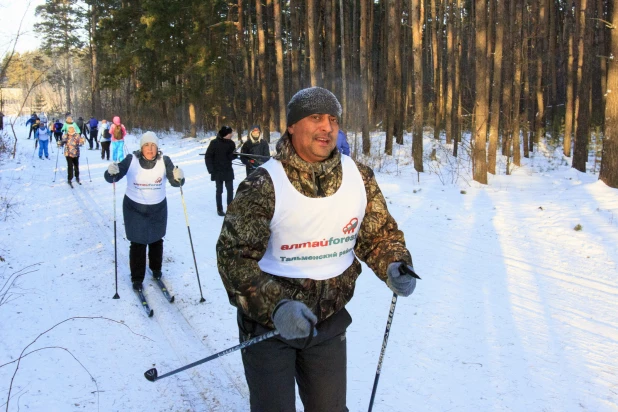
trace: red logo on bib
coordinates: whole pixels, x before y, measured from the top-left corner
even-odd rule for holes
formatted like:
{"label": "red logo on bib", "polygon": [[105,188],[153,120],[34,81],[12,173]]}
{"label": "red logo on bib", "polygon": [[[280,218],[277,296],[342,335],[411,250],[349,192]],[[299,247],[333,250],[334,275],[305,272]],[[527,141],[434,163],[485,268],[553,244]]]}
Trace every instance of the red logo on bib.
{"label": "red logo on bib", "polygon": [[161,183],[162,181],[162,177],[160,177],[156,179],[155,182],[157,184]]}
{"label": "red logo on bib", "polygon": [[353,217],[343,229],[343,233],[345,234],[349,234],[354,233],[354,232],[358,225],[358,219]]}

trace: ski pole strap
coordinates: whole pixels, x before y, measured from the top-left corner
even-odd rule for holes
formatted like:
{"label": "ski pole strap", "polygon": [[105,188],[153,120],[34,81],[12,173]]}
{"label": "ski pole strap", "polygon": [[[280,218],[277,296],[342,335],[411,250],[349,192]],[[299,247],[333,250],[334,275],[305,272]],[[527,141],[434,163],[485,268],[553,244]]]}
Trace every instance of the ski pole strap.
{"label": "ski pole strap", "polygon": [[152,382],[175,374],[188,369],[207,362],[235,351],[239,350],[275,336],[280,334],[278,330],[273,330],[244,342],[238,345],[202,359],[172,371],[160,376],[159,377],[156,368],[150,369],[144,373],[146,379]]}

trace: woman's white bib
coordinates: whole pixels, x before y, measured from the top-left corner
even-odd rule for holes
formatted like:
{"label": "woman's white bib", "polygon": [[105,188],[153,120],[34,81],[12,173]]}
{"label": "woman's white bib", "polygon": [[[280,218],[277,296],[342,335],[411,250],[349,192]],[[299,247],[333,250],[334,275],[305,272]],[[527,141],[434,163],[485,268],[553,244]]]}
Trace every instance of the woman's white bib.
{"label": "woman's white bib", "polygon": [[137,156],[133,155],[131,163],[126,175],[127,181],[127,187],[126,194],[129,198],[137,203],[148,205],[153,205],[161,202],[166,198],[165,179],[165,167],[163,159],[158,159],[154,167],[148,170],[141,167]]}

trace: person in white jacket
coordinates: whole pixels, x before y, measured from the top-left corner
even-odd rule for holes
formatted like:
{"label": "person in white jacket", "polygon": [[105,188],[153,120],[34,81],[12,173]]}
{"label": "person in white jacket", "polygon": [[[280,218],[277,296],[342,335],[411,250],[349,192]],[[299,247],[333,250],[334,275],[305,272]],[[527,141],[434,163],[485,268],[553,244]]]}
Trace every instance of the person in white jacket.
{"label": "person in white jacket", "polygon": [[107,158],[107,160],[110,160],[110,154],[111,136],[109,130],[109,126],[106,119],[102,119],[99,124],[97,139],[101,144],[101,159]]}

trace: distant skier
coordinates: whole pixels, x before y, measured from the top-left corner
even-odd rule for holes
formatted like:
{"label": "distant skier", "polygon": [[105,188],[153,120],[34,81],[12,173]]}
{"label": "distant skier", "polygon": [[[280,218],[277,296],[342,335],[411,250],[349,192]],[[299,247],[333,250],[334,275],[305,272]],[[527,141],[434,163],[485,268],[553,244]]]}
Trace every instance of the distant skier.
{"label": "distant skier", "polygon": [[225,184],[227,195],[227,206],[233,201],[233,186],[234,172],[232,166],[232,161],[238,156],[234,154],[235,144],[231,141],[232,133],[232,129],[228,126],[223,126],[217,134],[216,139],[211,141],[207,149],[205,156],[205,161],[208,172],[211,176],[211,180],[216,182],[216,196],[217,214],[220,216],[225,216],[225,212],[223,211],[222,200],[223,185]]}
{"label": "distant skier", "polygon": [[77,125],[79,129],[78,133],[86,138],[88,138],[88,136],[86,134],[86,125],[84,121],[83,117],[80,116],[76,122]]}
{"label": "distant skier", "polygon": [[254,125],[251,129],[247,141],[241,146],[241,153],[258,156],[262,156],[264,158],[257,157],[241,156],[240,159],[242,163],[246,165],[246,174],[247,176],[259,166],[267,161],[270,154],[269,145],[265,140],[261,138],[261,130],[259,125]]}
{"label": "distant skier", "polygon": [[337,137],[337,142],[336,146],[340,153],[349,156],[350,154],[350,149],[345,132],[339,129]]}
{"label": "distant skier", "polygon": [[64,124],[61,129],[63,136],[68,132],[69,127],[73,127],[76,133],[79,135],[81,134],[81,130],[78,125],[74,122],[71,116],[67,116]]}
{"label": "distant skier", "polygon": [[37,124],[38,116],[35,114],[37,113],[33,113],[26,123],[26,126],[29,126],[29,132],[28,139],[30,139],[35,130],[35,125]]}
{"label": "distant skier", "polygon": [[75,176],[77,183],[81,185],[79,177],[79,165],[80,147],[85,143],[85,139],[79,135],[74,125],[70,125],[67,130],[67,134],[63,136],[59,146],[64,146],[64,153],[67,163],[67,183],[73,188],[72,182],[73,174]]}
{"label": "distant skier", "polygon": [[51,136],[51,130],[48,129],[46,123],[41,122],[39,128],[35,132],[35,137],[38,141],[39,147],[39,157],[42,161],[44,153],[46,159],[49,159],[48,147]]}
{"label": "distant skier", "polygon": [[101,159],[107,158],[107,160],[110,160],[110,155],[111,135],[109,131],[109,126],[106,119],[101,119],[100,126],[98,130],[98,139],[101,143]]}
{"label": "distant skier", "polygon": [[53,127],[53,131],[54,137],[56,142],[59,142],[62,138],[63,133],[62,128],[63,130],[63,123],[59,120],[61,119],[57,119],[54,124]]}
{"label": "distant skier", "polygon": [[98,150],[99,148],[98,133],[98,120],[93,116],[91,116],[91,117],[87,124],[87,127],[89,135],[88,142],[89,140],[89,150],[93,150],[93,141],[96,143],[96,147],[94,150]]}
{"label": "distant skier", "polygon": [[131,241],[129,254],[130,262],[131,278],[133,289],[137,291],[142,290],[142,283],[145,277],[146,265],[146,253],[148,248],[149,266],[155,279],[160,279],[162,275],[163,239],[166,233],[167,221],[167,207],[165,178],[174,187],[183,186],[185,181],[183,171],[179,168],[175,168],[170,158],[158,151],[158,140],[155,132],[147,132],[142,135],[140,142],[140,149],[129,155],[120,163],[111,163],[104,175],[105,180],[110,184],[127,176],[127,188],[123,203],[123,213],[127,240]]}
{"label": "distant skier", "polygon": [[110,127],[110,132],[112,144],[111,146],[112,152],[112,160],[115,162],[122,162],[124,158],[124,138],[127,133],[125,126],[122,124],[119,116],[115,116]]}

